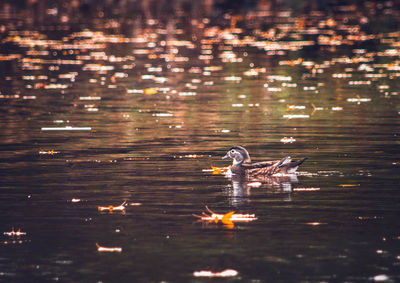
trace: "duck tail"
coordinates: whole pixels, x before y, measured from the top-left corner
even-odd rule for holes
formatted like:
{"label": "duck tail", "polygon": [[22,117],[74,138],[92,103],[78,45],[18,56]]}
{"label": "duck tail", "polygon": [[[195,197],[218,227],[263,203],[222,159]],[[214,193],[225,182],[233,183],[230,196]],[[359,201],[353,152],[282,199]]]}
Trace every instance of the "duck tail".
{"label": "duck tail", "polygon": [[306,157],[296,162],[296,166],[300,166],[302,163],[308,159],[308,157]]}
{"label": "duck tail", "polygon": [[296,171],[301,164],[306,160],[309,158],[306,157],[302,159],[297,161],[290,161],[292,162],[288,165],[287,169],[287,173],[291,174],[296,172]]}
{"label": "duck tail", "polygon": [[279,168],[284,166],[288,164],[292,161],[290,157],[288,156],[289,157],[285,157],[276,163],[275,162],[275,166]]}

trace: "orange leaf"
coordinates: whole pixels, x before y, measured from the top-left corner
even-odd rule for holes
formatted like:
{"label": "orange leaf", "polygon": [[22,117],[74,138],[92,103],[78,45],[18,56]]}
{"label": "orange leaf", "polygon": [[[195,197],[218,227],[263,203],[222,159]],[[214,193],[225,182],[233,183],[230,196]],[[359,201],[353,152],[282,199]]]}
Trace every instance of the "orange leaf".
{"label": "orange leaf", "polygon": [[222,217],[222,219],[221,220],[223,224],[230,225],[234,223],[231,220],[232,216],[235,212],[236,211],[231,211],[227,213]]}
{"label": "orange leaf", "polygon": [[211,166],[213,170],[212,174],[217,174],[215,175],[219,174],[222,174],[221,169],[213,166]]}
{"label": "orange leaf", "polygon": [[144,94],[149,95],[157,94],[157,90],[153,88],[147,88],[145,89],[144,90]]}

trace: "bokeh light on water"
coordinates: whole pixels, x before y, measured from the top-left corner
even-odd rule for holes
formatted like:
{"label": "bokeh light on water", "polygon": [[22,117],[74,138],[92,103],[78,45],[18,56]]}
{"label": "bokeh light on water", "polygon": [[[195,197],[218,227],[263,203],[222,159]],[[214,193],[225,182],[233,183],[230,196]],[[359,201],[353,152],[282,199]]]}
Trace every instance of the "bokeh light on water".
{"label": "bokeh light on water", "polygon": [[[399,4],[395,1],[378,2],[348,1],[338,4],[322,1],[39,1],[3,1],[0,5],[0,151],[0,205],[1,209],[0,278],[5,281],[190,281],[200,277],[231,277],[240,281],[397,281],[400,275],[398,170],[399,166],[399,90],[400,61]],[[235,182],[221,174],[228,163],[220,159],[230,147],[241,144],[248,149],[254,161],[273,160],[286,156],[309,158],[300,168],[297,176],[270,179],[264,184]],[[202,211],[220,213],[220,219],[200,222],[192,214],[201,215]],[[222,221],[222,215],[231,211],[252,221]]]}

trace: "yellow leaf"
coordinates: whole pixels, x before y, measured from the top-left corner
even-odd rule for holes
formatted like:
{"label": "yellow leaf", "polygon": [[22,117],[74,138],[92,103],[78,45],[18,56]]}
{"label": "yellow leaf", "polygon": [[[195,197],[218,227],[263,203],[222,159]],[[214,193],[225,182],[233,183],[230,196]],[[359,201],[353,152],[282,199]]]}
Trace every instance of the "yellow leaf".
{"label": "yellow leaf", "polygon": [[213,166],[211,166],[213,170],[213,173],[211,174],[222,174],[221,169]]}
{"label": "yellow leaf", "polygon": [[231,211],[227,213],[222,217],[222,219],[221,220],[223,224],[227,225],[231,225],[234,223],[231,220],[232,216],[235,212],[236,211]]}
{"label": "yellow leaf", "polygon": [[147,88],[145,89],[144,90],[144,94],[149,95],[157,94],[157,90],[153,88]]}

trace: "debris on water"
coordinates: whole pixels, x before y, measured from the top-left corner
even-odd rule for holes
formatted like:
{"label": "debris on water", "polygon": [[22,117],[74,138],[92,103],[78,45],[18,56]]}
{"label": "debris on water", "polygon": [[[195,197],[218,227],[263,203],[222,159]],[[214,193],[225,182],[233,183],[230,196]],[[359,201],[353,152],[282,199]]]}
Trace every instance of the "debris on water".
{"label": "debris on water", "polygon": [[283,137],[280,141],[285,144],[288,143],[293,143],[297,140],[295,138],[291,137]]}
{"label": "debris on water", "polygon": [[295,88],[297,87],[297,83],[289,83],[283,82],[281,85],[282,87]]}
{"label": "debris on water", "polygon": [[270,92],[281,92],[282,90],[282,88],[278,87],[268,87],[267,85],[267,90]]}
{"label": "debris on water", "polygon": [[303,224],[307,225],[314,226],[326,225],[328,223],[316,222],[308,222]]}
{"label": "debris on water", "polygon": [[40,149],[42,150],[39,150],[39,154],[42,155],[52,155],[60,153],[59,151],[54,151],[53,149],[51,150],[47,150],[49,151],[44,150]]}
{"label": "debris on water", "polygon": [[245,106],[241,103],[235,103],[237,104],[232,104],[232,107],[241,107]]}
{"label": "debris on water", "polygon": [[107,211],[111,212],[116,211],[125,211],[127,203],[125,200],[124,202],[117,206],[110,205],[108,206],[98,206],[98,210],[101,211]]}
{"label": "debris on water", "polygon": [[233,76],[227,76],[229,77],[224,77],[224,80],[227,81],[237,82],[237,83],[241,81],[242,79],[241,77]]}
{"label": "debris on water", "polygon": [[243,73],[244,75],[249,77],[254,76],[258,76],[259,74],[259,72],[254,69],[249,69],[251,70],[246,71]]}
{"label": "debris on water", "polygon": [[195,158],[193,159],[197,158],[200,158],[208,156],[209,155],[194,154],[187,154],[183,156],[179,156],[180,158],[184,157],[185,158]]}
{"label": "debris on water", "polygon": [[347,101],[350,102],[357,102],[355,103],[360,104],[362,102],[369,102],[372,100],[369,98],[362,98],[359,96],[355,97],[357,98],[348,98]]}
{"label": "debris on water", "polygon": [[344,188],[347,187],[358,187],[361,185],[359,184],[340,184],[339,186]]}
{"label": "debris on water", "polygon": [[371,81],[369,80],[365,81],[349,81],[348,84],[351,85],[357,85],[355,86],[362,85],[371,85]]}
{"label": "debris on water", "polygon": [[206,210],[211,214],[207,214],[204,212],[202,212],[202,215],[198,215],[194,214],[192,215],[196,217],[200,220],[203,221],[208,221],[217,223],[220,221],[224,224],[230,225],[234,222],[248,222],[252,221],[257,220],[255,214],[235,214],[235,211],[231,211],[227,213],[223,214],[218,214],[214,212],[206,206],[205,205]]}
{"label": "debris on water", "polygon": [[389,276],[388,276],[384,274],[378,274],[380,275],[375,275],[372,279],[377,282],[389,281],[388,280],[390,279]]}
{"label": "debris on water", "polygon": [[217,277],[221,278],[230,277],[235,277],[239,274],[238,271],[237,271],[233,269],[227,269],[219,272],[215,272],[207,270],[197,271],[193,272],[193,276],[196,277],[204,277],[213,278]]}
{"label": "debris on water", "polygon": [[91,131],[92,128],[90,127],[78,127],[67,126],[63,127],[42,127],[41,130],[44,131]]}
{"label": "debris on water", "polygon": [[275,81],[279,81],[288,82],[292,81],[292,77],[290,76],[274,75],[269,75],[268,77],[267,75],[267,80],[271,82]]}
{"label": "debris on water", "polygon": [[357,216],[359,217],[355,217],[359,220],[374,220],[381,219],[384,217],[376,216]]}
{"label": "debris on water", "polygon": [[304,114],[287,114],[283,115],[283,118],[292,119],[297,119],[310,118],[310,115]]}
{"label": "debris on water", "polygon": [[144,92],[144,90],[140,89],[128,89],[126,90],[128,94],[143,94]]}
{"label": "debris on water", "polygon": [[100,246],[97,242],[96,244],[97,250],[100,252],[122,252],[122,248],[120,247],[108,247]]}
{"label": "debris on water", "polygon": [[152,115],[152,116],[159,117],[171,117],[174,115],[171,113],[155,113],[153,114]]}
{"label": "debris on water", "polygon": [[26,232],[22,232],[21,229],[19,229],[16,231],[15,232],[14,227],[11,228],[13,229],[9,232],[3,232],[4,235],[12,237],[16,236],[18,237],[26,235]]}
{"label": "debris on water", "polygon": [[293,191],[318,191],[321,189],[318,187],[296,187],[298,188],[294,188]]}
{"label": "debris on water", "polygon": [[158,93],[157,89],[153,88],[147,88],[143,90],[143,93],[147,95],[153,95]]}
{"label": "debris on water", "polygon": [[64,84],[48,84],[44,85],[44,88],[47,89],[64,89],[68,88],[68,85]]}
{"label": "debris on water", "polygon": [[304,86],[303,89],[305,91],[315,91],[318,89],[314,86]]}
{"label": "debris on water", "polygon": [[25,100],[33,100],[37,98],[36,96],[23,96],[22,98]]}
{"label": "debris on water", "polygon": [[217,175],[230,173],[231,169],[231,165],[227,166],[229,167],[217,167],[211,166],[211,169],[204,169],[201,171],[206,172],[212,172],[213,175]]}
{"label": "debris on water", "polygon": [[313,103],[311,104],[313,108],[313,113],[316,111],[320,111],[325,109],[323,107],[319,107],[315,106]]}
{"label": "debris on water", "polygon": [[254,103],[256,104],[251,103],[247,105],[250,107],[258,107],[261,105],[258,103]]}
{"label": "debris on water", "polygon": [[352,74],[346,73],[335,73],[331,75],[333,76],[331,77],[336,78],[340,78],[338,79],[347,78],[351,78],[352,76]]}
{"label": "debris on water", "polygon": [[11,95],[8,94],[4,95],[5,94],[0,94],[0,98],[5,99],[9,99],[20,98],[20,95],[17,94],[13,95],[9,94]]}
{"label": "debris on water", "polygon": [[101,100],[101,97],[97,96],[82,96],[78,98],[81,100]]}
{"label": "debris on water", "polygon": [[92,112],[97,112],[99,109],[96,107],[86,107],[86,104],[85,107],[87,110],[87,111]]}
{"label": "debris on water", "polygon": [[287,104],[286,107],[287,111],[291,110],[302,109],[306,109],[306,106],[302,105],[291,105]]}

